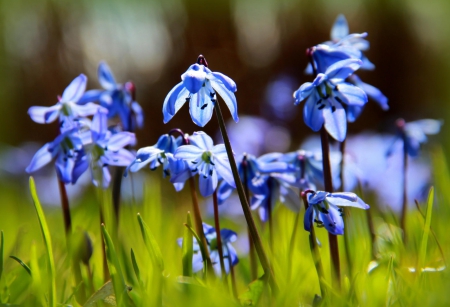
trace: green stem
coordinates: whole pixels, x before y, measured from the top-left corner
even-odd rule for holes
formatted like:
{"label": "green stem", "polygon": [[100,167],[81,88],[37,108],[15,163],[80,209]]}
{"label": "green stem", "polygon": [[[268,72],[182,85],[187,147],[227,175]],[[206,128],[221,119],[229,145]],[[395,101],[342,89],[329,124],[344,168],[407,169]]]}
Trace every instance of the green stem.
{"label": "green stem", "polygon": [[[250,268],[251,280],[256,280],[258,276],[258,270],[254,244],[252,238],[251,233],[248,227],[247,226],[247,230],[249,249],[249,254]],[[247,154],[244,153],[242,165],[243,169],[243,182],[245,195],[247,200],[250,198],[249,190],[248,185],[248,167]]]}
{"label": "green stem", "polygon": [[274,292],[278,292],[278,287],[273,274],[268,257],[265,251],[259,234],[252,216],[250,208],[244,192],[243,186],[239,176],[238,171],[233,153],[220,107],[219,101],[217,99],[214,107],[219,125],[226,149],[231,168],[239,197],[246,221],[254,243],[257,253],[265,274]]}
{"label": "green stem", "polygon": [[222,240],[220,230],[220,222],[219,217],[218,206],[217,189],[216,189],[213,194],[214,212],[214,217],[216,233],[217,247],[218,252],[219,254],[219,258],[222,276],[223,280],[226,280],[226,276],[224,260],[223,249]]}
{"label": "green stem", "polygon": [[[329,149],[328,134],[323,125],[320,132],[321,136],[322,154],[324,181],[325,190],[330,193],[333,192],[332,178],[331,171],[331,167],[329,157]],[[335,283],[338,289],[340,287],[341,276],[340,273],[340,265],[338,243],[337,236],[332,234],[328,232],[329,243],[330,251],[330,257],[332,261],[333,283]]]}
{"label": "green stem", "polygon": [[64,182],[62,182],[58,177],[58,181],[60,193],[61,203],[63,214],[66,238],[72,233],[72,225],[70,211],[69,202],[66,189]]}

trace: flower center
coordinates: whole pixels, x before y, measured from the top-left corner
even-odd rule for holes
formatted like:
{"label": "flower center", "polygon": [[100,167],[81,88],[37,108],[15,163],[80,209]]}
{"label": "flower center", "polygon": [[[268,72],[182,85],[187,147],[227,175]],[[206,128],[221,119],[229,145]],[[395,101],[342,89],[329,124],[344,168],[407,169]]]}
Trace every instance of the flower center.
{"label": "flower center", "polygon": [[202,154],[201,158],[205,163],[212,164],[214,165],[211,160],[212,156],[212,153],[210,151],[206,151]]}

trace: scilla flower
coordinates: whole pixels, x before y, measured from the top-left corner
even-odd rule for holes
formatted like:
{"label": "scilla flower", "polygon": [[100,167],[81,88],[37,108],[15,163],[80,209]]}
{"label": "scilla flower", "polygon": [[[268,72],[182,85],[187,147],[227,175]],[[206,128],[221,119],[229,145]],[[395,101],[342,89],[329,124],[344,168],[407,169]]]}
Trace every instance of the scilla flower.
{"label": "scilla flower", "polygon": [[[235,184],[224,144],[214,146],[211,138],[205,132],[196,132],[188,138],[190,145],[182,145],[175,151],[174,158],[186,161],[192,173],[199,174],[199,189],[201,194],[206,197],[212,195],[216,189],[220,178],[224,180],[230,185],[235,187]],[[181,174],[178,176],[171,177],[171,182],[178,182],[186,180],[185,176]]]}
{"label": "scilla flower", "polygon": [[320,191],[315,192],[310,190],[306,191],[308,204],[309,205],[304,218],[304,226],[305,230],[310,231],[313,220],[318,227],[325,227],[329,233],[336,235],[342,235],[344,232],[343,209],[338,207],[350,206],[365,209],[370,209],[369,205],[365,204],[356,194],[348,192],[331,193]]}
{"label": "scilla flower", "polygon": [[306,99],[303,115],[305,123],[314,131],[319,131],[323,125],[330,135],[337,140],[341,142],[345,139],[346,135],[347,125],[346,112],[344,108],[344,104],[348,106],[363,106],[367,101],[367,97],[362,89],[344,81],[349,76],[361,66],[362,62],[356,59],[348,59],[336,63],[332,65],[323,73],[319,73],[312,83],[308,82],[303,84],[294,94],[295,102],[296,105]]}
{"label": "scilla flower", "polygon": [[98,69],[98,78],[100,83],[104,90],[91,90],[86,92],[80,100],[80,103],[84,103],[94,101],[99,101],[101,105],[108,110],[108,118],[119,117],[122,123],[123,129],[127,131],[133,131],[137,128],[142,128],[143,124],[143,114],[141,106],[134,100],[134,84],[130,82],[123,84],[117,83],[111,70],[106,62],[100,62]]}
{"label": "scilla flower", "polygon": [[163,106],[164,123],[169,122],[179,109],[188,101],[191,117],[194,123],[202,127],[206,125],[211,118],[214,106],[217,98],[216,94],[220,95],[228,107],[234,120],[238,123],[237,104],[234,93],[237,89],[235,82],[229,77],[218,72],[213,72],[209,69],[206,61],[204,57],[200,55],[196,64],[191,65],[187,71],[181,77],[182,81],[173,88],[166,97]]}
{"label": "scilla flower", "polygon": [[[228,229],[221,229],[220,232],[222,241],[222,245],[224,260],[225,272],[229,273],[230,269],[230,265],[235,266],[239,261],[236,251],[231,243],[235,242],[237,238],[237,234],[233,231]],[[220,276],[221,274],[220,262],[217,241],[217,234],[215,228],[203,222],[203,229],[206,239],[211,261],[216,275]],[[203,267],[203,260],[198,242],[194,239],[193,246],[193,272],[199,272]],[[183,239],[181,238],[177,240],[179,246],[182,246]]]}
{"label": "scilla flower", "polygon": [[58,97],[59,101],[56,105],[50,107],[34,106],[30,107],[28,113],[32,119],[34,121],[38,123],[51,123],[58,118],[62,124],[66,119],[71,120],[92,115],[96,113],[101,107],[93,103],[89,103],[82,105],[78,104],[86,89],[87,77],[83,74],[81,74],[74,79],[64,91],[61,97]]}
{"label": "scilla flower", "polygon": [[[173,155],[175,151],[182,143],[182,137],[175,138],[173,135],[165,134],[160,137],[155,145],[142,148],[138,150],[135,158],[125,171],[125,175],[126,177],[129,171],[136,172],[148,165],[152,171],[157,169],[161,164],[163,168],[163,175],[164,177],[182,173],[186,175],[188,179],[191,175],[187,163],[183,160],[176,159]],[[184,181],[180,182],[174,183],[175,188],[178,192],[184,187]]]}
{"label": "scilla flower", "polygon": [[390,156],[396,145],[398,140],[402,140],[409,156],[414,157],[418,155],[420,148],[420,144],[427,142],[427,135],[433,135],[439,133],[441,127],[444,121],[439,120],[429,119],[425,119],[407,123],[402,119],[398,119],[396,123],[398,131],[397,135],[392,144],[388,150],[386,155]]}

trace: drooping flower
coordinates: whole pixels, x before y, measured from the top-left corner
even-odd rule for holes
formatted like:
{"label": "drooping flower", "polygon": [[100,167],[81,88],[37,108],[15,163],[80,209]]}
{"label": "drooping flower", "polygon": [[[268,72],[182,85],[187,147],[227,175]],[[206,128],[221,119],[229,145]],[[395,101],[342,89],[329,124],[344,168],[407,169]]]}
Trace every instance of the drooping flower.
{"label": "drooping flower", "polygon": [[26,169],[27,173],[32,173],[40,169],[49,163],[54,159],[58,177],[62,182],[75,184],[83,172],[87,169],[89,165],[84,149],[82,139],[80,138],[78,126],[61,133],[53,142],[46,143],[42,148],[37,151],[32,160]]}
{"label": "drooping flower", "polygon": [[[199,189],[201,194],[206,197],[212,195],[217,187],[219,179],[222,179],[235,188],[235,184],[230,165],[224,144],[214,145],[212,139],[205,132],[195,132],[192,136],[189,137],[189,145],[183,145],[177,148],[173,157],[186,161],[192,173],[199,174]],[[182,173],[171,178],[171,182],[183,182],[186,178]]]}
{"label": "drooping flower", "polygon": [[[347,21],[344,15],[339,15],[334,24],[331,31],[331,40],[310,49],[318,74],[324,71],[331,65],[340,60],[352,58],[359,59],[362,61],[360,69],[373,70],[376,66],[369,61],[363,52],[369,49],[369,43],[365,38],[368,33],[358,34],[349,34],[349,29]],[[371,99],[378,103],[383,110],[389,110],[387,97],[377,88],[369,84],[363,82],[355,73],[348,77],[347,81],[362,89],[367,95]],[[347,107],[347,118],[349,122],[354,122],[362,112],[364,106],[357,106],[353,105]],[[309,64],[305,72],[312,73],[313,71],[311,64]]]}
{"label": "drooping flower", "polygon": [[323,125],[332,137],[341,142],[345,139],[347,127],[346,110],[345,112],[344,104],[348,106],[363,106],[367,101],[367,97],[363,90],[349,83],[345,82],[346,78],[359,68],[362,62],[356,59],[348,59],[336,63],[332,65],[323,73],[319,73],[313,82],[304,83],[294,94],[295,102],[296,105],[307,98],[304,109],[303,115],[305,123],[314,131],[319,131]]}
{"label": "drooping flower", "polygon": [[235,82],[229,77],[218,72],[213,72],[209,69],[206,61],[203,56],[199,56],[196,64],[191,65],[187,71],[181,77],[182,81],[173,88],[168,94],[165,99],[163,106],[164,123],[167,123],[186,102],[188,102],[191,116],[194,123],[202,127],[208,123],[212,115],[214,106],[217,98],[216,94],[220,95],[228,107],[235,122],[238,122],[237,103],[234,93],[237,89]]}
{"label": "drooping flower", "polygon": [[444,122],[440,120],[428,119],[424,119],[412,122],[407,123],[402,119],[398,119],[396,123],[398,131],[397,135],[387,152],[386,155],[390,156],[398,141],[402,140],[409,156],[414,157],[418,155],[420,149],[420,145],[428,140],[427,135],[433,135],[439,133],[441,127]]}
{"label": "drooping flower", "polygon": [[[224,228],[220,230],[224,260],[224,268],[226,273],[228,274],[230,270],[230,265],[235,266],[239,261],[236,251],[231,244],[237,240],[237,234],[231,230]],[[207,247],[209,251],[210,258],[216,275],[220,277],[221,273],[220,261],[217,242],[217,234],[215,228],[203,222],[203,229],[207,243]],[[193,272],[199,272],[203,267],[203,260],[198,242],[194,238],[193,245]],[[181,238],[177,240],[180,247],[182,245],[183,239]]]}
{"label": "drooping flower", "polygon": [[[182,173],[186,175],[186,179],[192,176],[186,161],[180,159],[176,159],[173,155],[178,147],[182,144],[182,137],[175,138],[173,135],[165,134],[160,137],[155,145],[142,148],[138,150],[135,159],[128,166],[125,172],[125,176],[127,176],[128,171],[136,172],[149,164],[150,170],[155,170],[162,164],[164,177],[169,176],[178,175]],[[184,181],[175,183],[174,184],[175,190],[180,191],[184,186]]]}
{"label": "drooping flower", "polygon": [[354,193],[346,192],[331,193],[322,191],[306,191],[307,193],[308,208],[305,213],[304,222],[304,226],[305,230],[310,231],[313,220],[318,227],[325,227],[330,234],[337,235],[342,235],[344,232],[343,209],[338,207],[345,207],[349,206],[363,209],[367,209],[371,208]]}
{"label": "drooping flower", "polygon": [[108,129],[107,120],[107,114],[106,110],[97,112],[94,116],[90,130],[91,139],[90,146],[90,154],[92,161],[91,167],[92,169],[92,177],[94,185],[103,187],[105,190],[109,185],[111,178],[108,166],[110,165],[117,166],[127,166],[134,160],[134,155],[128,150],[124,148],[125,146],[134,145],[136,141],[134,133],[128,132],[119,132],[114,134]]}
{"label": "drooping flower", "polygon": [[64,91],[61,97],[58,97],[58,103],[52,107],[33,106],[29,108],[28,113],[32,119],[34,121],[38,123],[50,123],[59,118],[60,123],[92,115],[96,113],[100,107],[100,106],[93,103],[89,103],[82,105],[79,102],[84,93],[86,88],[87,78],[84,74],[81,74],[74,79]]}
{"label": "drooping flower", "polygon": [[133,131],[137,128],[143,128],[143,112],[141,107],[138,102],[135,101],[135,88],[133,82],[128,82],[124,84],[117,83],[111,70],[106,62],[100,62],[98,69],[98,78],[100,83],[104,90],[90,90],[86,92],[80,100],[80,103],[84,103],[94,101],[99,101],[101,105],[108,110],[108,119],[117,116],[121,119],[122,126],[125,131]]}

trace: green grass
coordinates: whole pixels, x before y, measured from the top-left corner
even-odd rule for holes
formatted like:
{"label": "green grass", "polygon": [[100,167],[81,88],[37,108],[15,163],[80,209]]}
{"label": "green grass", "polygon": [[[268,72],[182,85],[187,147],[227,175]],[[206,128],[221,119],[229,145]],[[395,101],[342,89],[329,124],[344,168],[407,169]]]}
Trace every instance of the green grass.
{"label": "green grass", "polygon": [[[256,304],[260,306],[307,306],[319,301],[320,287],[309,246],[308,235],[300,222],[296,231],[296,242],[289,260],[290,243],[296,214],[279,204],[274,212],[274,249],[269,255],[281,291],[275,297],[263,280],[251,281],[248,255],[239,254],[240,262],[235,268],[239,299],[234,298],[230,288],[218,279],[203,281],[201,274],[192,274],[187,262],[191,255],[189,244],[181,249],[175,239],[192,234],[185,225],[190,223],[185,214],[192,209],[188,189],[176,194],[170,183],[159,179],[159,173],[154,173],[146,179],[144,200],[136,203],[123,201],[118,228],[111,217],[112,206],[108,196],[110,191],[99,193],[92,187],[83,197],[71,200],[74,235],[88,233],[94,251],[85,265],[80,259],[88,257],[85,239],[71,245],[76,250],[70,254],[65,236],[61,210],[57,207],[41,207],[33,189],[34,183],[30,181],[33,198],[29,196],[29,187],[10,182],[0,184],[0,200],[2,207],[0,217],[1,240],[0,245],[0,306],[108,306],[119,301],[121,306],[236,306]],[[352,209],[345,230],[348,234],[348,249],[346,250],[343,236],[338,237],[343,277],[341,289],[333,288],[332,284],[327,234],[324,229],[316,229],[317,237],[321,244],[320,251],[325,272],[323,283],[329,294],[320,301],[327,306],[449,306],[450,277],[447,269],[441,270],[450,251],[450,238],[447,225],[450,218],[450,203],[446,163],[441,152],[436,151],[433,157],[436,169],[435,188],[427,203],[420,204],[423,214],[413,209],[408,215],[408,242],[403,244],[397,217],[393,214],[380,211],[369,194],[364,198],[370,205],[375,224],[376,240],[372,247],[365,210]],[[232,229],[246,237],[245,219],[222,217],[222,227]],[[105,238],[107,260],[112,283],[103,278],[102,233]],[[267,228],[257,222],[265,246],[269,252]],[[100,227],[100,201],[106,213],[105,227]],[[205,217],[205,221],[211,223],[213,219]],[[78,283],[74,271],[80,274]],[[259,266],[259,277],[264,273]],[[300,217],[302,222],[304,212],[303,208]]]}

